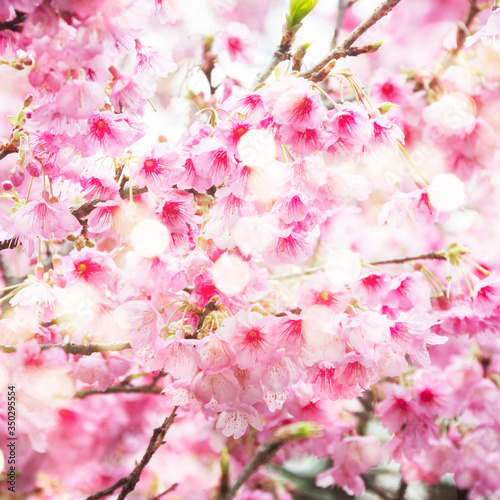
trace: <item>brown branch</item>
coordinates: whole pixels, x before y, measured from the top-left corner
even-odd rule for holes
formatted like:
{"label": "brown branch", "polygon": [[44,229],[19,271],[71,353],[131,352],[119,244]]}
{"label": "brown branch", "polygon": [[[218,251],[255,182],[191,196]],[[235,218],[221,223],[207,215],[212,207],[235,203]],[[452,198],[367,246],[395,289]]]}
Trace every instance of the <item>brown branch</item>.
{"label": "brown branch", "polygon": [[88,396],[93,395],[97,395],[123,393],[133,393],[156,394],[161,394],[163,389],[158,387],[154,387],[150,384],[146,386],[112,386],[103,391],[96,389],[92,389],[79,391],[75,393],[74,397],[82,399]]}
{"label": "brown branch", "polygon": [[16,15],[15,18],[10,21],[4,22],[5,23],[0,23],[0,31],[9,30],[15,32],[21,32],[23,28],[24,27],[20,26],[25,20],[26,18],[26,14],[18,11],[16,11]]}
{"label": "brown branch", "polygon": [[220,495],[218,500],[231,500],[237,493],[240,488],[248,479],[252,475],[263,465],[269,461],[277,452],[281,447],[289,442],[309,438],[321,437],[321,428],[316,424],[312,422],[301,422],[296,424],[291,424],[283,427],[276,432],[273,437],[261,446],[255,456],[247,464],[234,484],[225,496]]}
{"label": "brown branch", "polygon": [[147,449],[142,459],[128,476],[119,480],[113,485],[106,489],[87,497],[86,500],[96,500],[112,494],[118,488],[123,487],[117,499],[118,500],[124,500],[128,494],[134,490],[136,485],[139,481],[142,472],[158,448],[164,444],[164,438],[167,432],[173,423],[175,418],[178,406],[175,406],[170,415],[166,418],[161,426],[155,429],[151,438]]}
{"label": "brown branch", "polygon": [[198,338],[198,335],[203,326],[203,324],[206,318],[210,313],[219,309],[217,302],[219,299],[219,295],[214,295],[207,303],[203,309],[198,311],[193,311],[192,314],[198,316],[197,326],[192,334],[185,338],[194,338],[194,339]]}
{"label": "brown branch", "polygon": [[[97,198],[92,200],[82,203],[70,209],[71,213],[80,221],[87,218],[90,213],[96,208],[96,205],[103,201],[99,198]],[[144,193],[148,191],[147,187],[138,188],[137,186],[132,189],[132,196],[136,196]],[[122,188],[119,193],[121,198],[125,199],[129,198],[130,193],[128,188]]]}
{"label": "brown branch", "polygon": [[[128,342],[117,342],[115,343],[105,343],[101,344],[97,343],[79,344],[42,344],[39,346],[42,350],[54,347],[62,348],[67,354],[82,355],[90,355],[97,352],[120,351],[132,348]],[[7,353],[11,353],[16,352],[18,345],[0,345],[0,351]]]}
{"label": "brown branch", "polygon": [[404,480],[402,477],[401,480],[400,485],[396,494],[396,500],[404,500],[405,495],[408,487],[408,485]]}
{"label": "brown branch", "polygon": [[159,494],[149,499],[150,500],[160,500],[161,498],[162,497],[168,493],[175,491],[178,485],[178,483],[174,483],[173,485],[166,490]]}
{"label": "brown branch", "polygon": [[468,31],[474,19],[481,9],[477,6],[477,0],[469,0],[469,4],[470,4],[466,19],[463,24],[458,26],[456,39],[457,47],[451,52],[452,56],[456,56],[460,51],[463,47],[465,42],[468,35]]}
{"label": "brown branch", "polygon": [[331,62],[338,59],[349,56],[352,54],[349,50],[358,38],[359,38],[371,27],[384,17],[390,13],[401,0],[385,0],[373,13],[369,18],[361,23],[354,31],[349,34],[342,44],[342,45],[334,49],[314,67],[310,70],[301,74],[302,77],[318,82],[321,81],[321,70]]}
{"label": "brown branch", "polygon": [[368,264],[372,265],[395,264],[403,263],[416,260],[436,259],[439,260],[447,260],[445,256],[439,253],[435,252],[431,252],[429,253],[412,257],[408,257],[379,261],[371,262]]}
{"label": "brown branch", "polygon": [[219,496],[218,494],[219,499],[224,498],[228,495],[230,487],[230,472],[229,453],[227,447],[222,450],[220,463],[221,469],[221,475],[219,487]]}
{"label": "brown branch", "polygon": [[129,384],[132,377],[128,377],[117,385],[109,387],[106,390],[102,391],[95,389],[82,390],[75,393],[74,397],[82,399],[90,395],[102,394],[125,393],[138,393],[157,394],[161,394],[163,388],[155,386],[158,380],[166,375],[162,370],[156,375],[154,376],[152,381],[148,384],[143,386],[133,386]]}
{"label": "brown branch", "polygon": [[15,146],[11,143],[7,143],[7,144],[0,146],[0,160],[1,160],[10,154],[16,153],[19,151],[17,146]]}

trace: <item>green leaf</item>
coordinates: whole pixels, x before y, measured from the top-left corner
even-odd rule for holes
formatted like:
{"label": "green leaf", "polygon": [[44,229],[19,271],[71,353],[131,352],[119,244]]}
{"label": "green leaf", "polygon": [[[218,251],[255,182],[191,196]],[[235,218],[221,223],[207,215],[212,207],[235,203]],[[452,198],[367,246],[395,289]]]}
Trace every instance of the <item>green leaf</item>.
{"label": "green leaf", "polygon": [[287,22],[287,26],[290,30],[295,26],[301,23],[301,22],[314,8],[317,4],[319,0],[290,0],[290,10],[286,17]]}

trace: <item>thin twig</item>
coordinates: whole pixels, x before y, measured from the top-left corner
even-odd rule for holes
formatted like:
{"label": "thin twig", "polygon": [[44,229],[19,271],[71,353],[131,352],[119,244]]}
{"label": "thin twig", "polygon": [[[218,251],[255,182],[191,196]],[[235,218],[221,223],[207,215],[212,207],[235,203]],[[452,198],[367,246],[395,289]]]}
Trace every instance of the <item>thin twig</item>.
{"label": "thin twig", "polygon": [[20,25],[25,21],[26,17],[26,13],[16,11],[16,15],[15,18],[9,21],[2,23],[0,23],[0,31],[8,30],[16,32],[20,32],[24,29]]}
{"label": "thin twig", "polygon": [[401,480],[400,485],[396,494],[396,499],[394,500],[404,500],[407,488],[408,488],[408,484],[405,482],[403,478],[401,478]]}
{"label": "thin twig", "polygon": [[124,500],[128,494],[133,491],[140,478],[142,472],[151,459],[154,454],[160,446],[164,444],[164,438],[167,432],[173,423],[175,418],[178,406],[175,406],[170,415],[166,418],[161,426],[155,429],[151,438],[147,449],[142,459],[128,476],[119,480],[113,485],[106,489],[87,497],[86,500],[96,500],[112,494],[118,488],[123,487],[117,499],[118,500]]}
{"label": "thin twig", "polygon": [[7,287],[12,285],[15,284],[16,279],[13,277],[10,271],[9,267],[1,255],[0,258],[0,269],[2,277],[4,282]]}
{"label": "thin twig", "polygon": [[452,52],[453,55],[457,55],[462,48],[468,35],[468,31],[473,21],[476,16],[481,10],[477,4],[477,0],[469,0],[470,5],[468,11],[467,16],[463,24],[458,26],[457,32],[457,36],[456,40],[457,46]]}
{"label": "thin twig", "polygon": [[467,38],[469,29],[474,19],[481,10],[477,4],[477,0],[469,0],[469,9],[466,18],[463,22],[459,24],[457,28],[456,43],[456,47],[451,51],[449,53],[442,65],[443,70],[452,64],[456,57],[462,49]]}
{"label": "thin twig", "polygon": [[[85,220],[88,216],[96,207],[96,205],[102,201],[99,197],[98,198],[85,202],[70,208],[71,213],[77,218],[79,222],[83,225]],[[18,238],[12,238],[0,242],[0,250],[11,249],[18,247],[21,243]],[[132,189],[132,195],[137,196],[148,191],[147,187],[138,188],[137,186]],[[120,190],[120,197],[124,199],[128,198],[130,194],[129,189],[127,188]]]}
{"label": "thin twig", "polygon": [[315,66],[310,70],[301,74],[302,77],[318,82],[325,77],[321,78],[321,70],[331,62],[344,57],[350,56],[352,52],[350,50],[355,41],[359,38],[372,26],[381,19],[390,13],[401,0],[385,0],[373,13],[369,18],[361,23],[354,31],[350,33],[341,45],[333,50]]}
{"label": "thin twig", "polygon": [[337,47],[339,37],[346,11],[356,0],[338,0],[338,5],[336,21],[335,29],[333,37],[331,43],[331,51]]}
{"label": "thin twig", "polygon": [[150,385],[145,386],[112,386],[103,391],[97,389],[93,389],[78,391],[73,397],[82,399],[86,397],[91,395],[95,395],[123,393],[133,393],[156,394],[161,394],[163,389],[158,387],[153,387]]}
{"label": "thin twig", "polygon": [[178,484],[179,483],[174,483],[173,485],[168,488],[168,489],[157,495],[149,499],[150,500],[160,500],[161,498],[162,497],[168,493],[172,492],[173,491],[177,488]]}
{"label": "thin twig", "polygon": [[[132,348],[128,342],[117,342],[115,343],[105,343],[101,344],[97,343],[79,344],[40,344],[39,346],[42,350],[55,347],[62,348],[67,354],[84,355],[90,355],[99,352],[120,351]],[[0,345],[0,351],[7,353],[11,353],[16,352],[18,345]]]}
{"label": "thin twig", "polygon": [[273,438],[262,445],[258,452],[246,466],[241,474],[224,498],[224,500],[229,500],[233,498],[241,487],[248,479],[252,475],[263,465],[271,459],[286,442]]}
{"label": "thin twig", "polygon": [[403,263],[416,260],[428,260],[432,259],[443,260],[447,260],[446,257],[436,252],[432,252],[417,256],[386,260],[380,261],[370,262],[369,265],[395,264]]}
{"label": "thin twig", "polygon": [[134,386],[130,385],[131,376],[126,378],[121,382],[118,385],[109,387],[103,391],[96,389],[81,390],[75,393],[74,397],[82,399],[90,395],[120,393],[138,393],[157,394],[161,394],[163,389],[161,387],[157,387],[158,380],[166,375],[163,371],[159,371],[153,378],[149,384],[141,386]]}

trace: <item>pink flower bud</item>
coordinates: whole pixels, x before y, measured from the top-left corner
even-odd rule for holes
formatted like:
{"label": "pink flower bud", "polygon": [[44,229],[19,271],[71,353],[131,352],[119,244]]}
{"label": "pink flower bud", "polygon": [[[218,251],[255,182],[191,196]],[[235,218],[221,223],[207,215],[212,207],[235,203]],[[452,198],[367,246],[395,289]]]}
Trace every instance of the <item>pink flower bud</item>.
{"label": "pink flower bud", "polygon": [[39,280],[43,280],[44,274],[44,266],[40,263],[39,262],[36,266],[35,273],[37,279]]}
{"label": "pink flower bud", "polygon": [[9,191],[13,189],[13,183],[10,181],[7,180],[2,182],[2,187],[5,191]]}
{"label": "pink flower bud", "polygon": [[55,254],[52,259],[53,268],[56,273],[60,273],[63,271],[62,266],[62,259],[60,255],[56,254]]}
{"label": "pink flower bud", "polygon": [[33,177],[39,177],[42,173],[42,169],[41,164],[39,161],[32,159],[27,163],[26,168],[27,172]]}
{"label": "pink flower bud", "polygon": [[9,172],[9,176],[11,183],[12,181],[13,186],[18,187],[24,182],[24,177],[25,177],[24,173],[20,168],[16,167],[15,167]]}

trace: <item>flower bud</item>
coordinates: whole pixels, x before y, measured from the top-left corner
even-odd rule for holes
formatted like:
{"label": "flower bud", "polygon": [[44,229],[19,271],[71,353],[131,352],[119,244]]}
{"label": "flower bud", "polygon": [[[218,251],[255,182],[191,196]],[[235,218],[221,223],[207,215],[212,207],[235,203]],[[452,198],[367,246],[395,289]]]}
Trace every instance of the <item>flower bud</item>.
{"label": "flower bud", "polygon": [[33,101],[34,97],[32,94],[29,94],[25,99],[23,105],[23,107],[27,108],[26,107],[30,106]]}
{"label": "flower bud", "polygon": [[288,441],[319,437],[322,435],[322,427],[316,423],[311,421],[305,421],[287,425],[277,430],[273,436],[281,441]]}
{"label": "flower bud", "polygon": [[22,169],[16,166],[9,173],[9,177],[14,187],[19,187],[24,181],[25,174],[24,173]]}
{"label": "flower bud", "polygon": [[13,189],[13,183],[10,181],[7,180],[2,182],[2,187],[5,191],[9,191]]}
{"label": "flower bud", "polygon": [[40,177],[42,173],[42,167],[40,162],[34,159],[32,159],[27,163],[26,168],[27,172],[33,177]]}
{"label": "flower bud", "polygon": [[62,266],[62,259],[60,255],[58,254],[54,254],[52,260],[53,268],[56,273],[59,273],[63,271]]}

